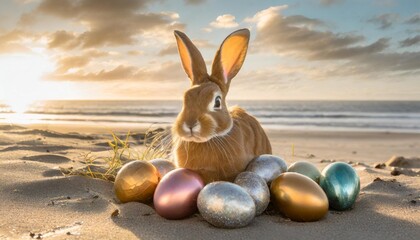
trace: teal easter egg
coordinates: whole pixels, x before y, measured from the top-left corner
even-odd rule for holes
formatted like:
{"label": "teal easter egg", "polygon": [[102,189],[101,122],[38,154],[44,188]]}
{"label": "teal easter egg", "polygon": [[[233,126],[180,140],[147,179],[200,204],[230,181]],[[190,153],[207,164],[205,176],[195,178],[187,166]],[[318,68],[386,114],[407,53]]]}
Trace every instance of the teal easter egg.
{"label": "teal easter egg", "polygon": [[353,167],[346,163],[340,162],[336,162],[331,164],[330,164],[324,168],[321,174],[320,181],[319,183],[322,188],[328,197],[330,208],[333,209],[342,211],[351,208],[355,202],[360,190],[360,181],[359,177]]}
{"label": "teal easter egg", "polygon": [[291,172],[295,172],[306,176],[310,178],[316,182],[317,183],[319,183],[319,178],[320,180],[321,173],[318,169],[313,163],[306,161],[298,161],[289,166],[288,170],[286,171]]}

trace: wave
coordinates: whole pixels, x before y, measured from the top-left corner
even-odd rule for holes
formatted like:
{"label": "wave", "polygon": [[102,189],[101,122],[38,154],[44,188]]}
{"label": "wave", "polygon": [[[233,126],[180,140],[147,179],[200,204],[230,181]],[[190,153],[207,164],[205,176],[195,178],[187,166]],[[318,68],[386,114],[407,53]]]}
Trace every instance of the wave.
{"label": "wave", "polygon": [[[420,113],[407,113],[403,114],[397,113],[366,113],[344,112],[325,112],[321,113],[317,112],[287,112],[265,111],[247,111],[258,118],[272,118],[270,119],[282,118],[286,119],[291,118],[321,119],[418,119],[420,122]],[[155,111],[147,110],[149,111],[102,111],[69,111],[43,110],[37,111],[31,110],[24,113],[28,114],[54,115],[91,116],[122,116],[145,117],[174,117],[178,115],[179,111],[174,109],[173,110]],[[0,109],[0,113],[9,114],[15,113],[13,111]]]}
{"label": "wave", "polygon": [[156,117],[175,116],[179,113],[177,111],[171,112],[142,112],[120,111],[112,111],[92,112],[70,111],[27,111],[26,114],[32,114],[63,115],[80,115],[101,116],[128,116],[149,117]]}
{"label": "wave", "polygon": [[[385,130],[394,129],[404,131],[408,130],[419,131],[420,127],[420,102],[289,102],[243,102],[239,104],[251,114],[255,116],[263,125],[270,128],[283,127],[294,127],[304,129],[308,127],[319,129],[331,128],[362,129],[380,129]],[[181,109],[181,102],[147,101],[133,101],[129,102],[107,101],[88,101],[84,102],[76,101],[62,101],[58,102],[49,102],[31,106],[26,113],[28,119],[51,124],[62,122],[81,123],[86,122],[112,124],[130,124],[155,123],[172,124]],[[0,103],[0,121],[6,121],[13,112],[7,105]]]}

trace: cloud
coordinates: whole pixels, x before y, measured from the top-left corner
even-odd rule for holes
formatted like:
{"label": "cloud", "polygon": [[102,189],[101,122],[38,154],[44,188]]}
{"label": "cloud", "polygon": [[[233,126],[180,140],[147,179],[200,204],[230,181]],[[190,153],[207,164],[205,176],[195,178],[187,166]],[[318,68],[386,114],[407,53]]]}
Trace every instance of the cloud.
{"label": "cloud", "polygon": [[420,35],[417,35],[411,38],[407,38],[399,42],[401,47],[408,47],[420,44]]}
{"label": "cloud", "polygon": [[399,18],[399,14],[388,13],[376,16],[375,16],[367,21],[378,26],[378,28],[384,30],[390,28]]}
{"label": "cloud", "polygon": [[283,5],[266,9],[256,14],[253,18],[250,18],[246,21],[254,21],[257,25],[257,35],[255,41],[256,46],[259,51],[266,51],[268,48],[282,54],[289,53],[311,60],[342,59],[346,59],[360,55],[383,51],[388,45],[388,39],[381,39],[369,45],[363,46],[354,46],[364,40],[363,36],[352,34],[338,34],[328,31],[319,31],[310,27],[324,24],[320,20],[307,18],[303,16],[282,16],[279,11],[286,8]]}
{"label": "cloud", "polygon": [[[256,36],[253,46],[257,53],[277,53],[283,57],[298,60],[306,60],[308,64],[329,61],[317,67],[326,70],[320,76],[327,78],[334,76],[339,76],[344,77],[348,76],[374,74],[378,75],[393,72],[404,72],[411,74],[419,70],[420,62],[420,52],[414,52],[394,53],[389,47],[390,43],[390,39],[386,38],[381,38],[370,44],[364,44],[366,38],[362,35],[350,34],[336,33],[329,31],[322,31],[316,28],[311,28],[306,25],[308,21],[305,17],[283,16],[281,10],[287,8],[284,6],[278,6],[266,9],[259,12],[246,20],[253,22],[257,25],[256,32]],[[313,18],[310,22],[316,22]],[[305,23],[299,25],[300,22]]]}
{"label": "cloud", "polygon": [[309,56],[309,59],[320,60],[344,59],[348,59],[359,56],[380,52],[386,49],[389,45],[389,39],[382,38],[369,45],[365,46],[352,46],[335,48],[329,49],[325,49],[322,51],[318,51]]}
{"label": "cloud", "polygon": [[87,56],[70,56],[72,57],[67,57],[59,59],[57,62],[58,68],[57,67],[57,72],[61,72],[64,73],[72,69],[77,69],[85,66],[90,62],[91,58]]}
{"label": "cloud", "polygon": [[272,6],[266,9],[260,11],[256,13],[253,17],[249,17],[245,18],[245,22],[257,23],[257,27],[260,28],[267,24],[267,22],[278,15],[279,15],[279,12],[288,8],[288,5],[281,5],[279,6]]}
{"label": "cloud", "polygon": [[129,50],[128,52],[127,50],[127,55],[132,56],[139,56],[144,54],[144,53],[143,51],[135,50]]}
{"label": "cloud", "polygon": [[234,16],[230,14],[223,14],[225,15],[218,16],[215,21],[211,22],[210,25],[211,27],[218,28],[233,28],[239,26],[239,25],[235,20],[235,16]]}
{"label": "cloud", "polygon": [[414,15],[407,20],[406,19],[405,23],[410,24],[420,24],[420,13],[418,13]]}
{"label": "cloud", "polygon": [[49,40],[48,47],[51,48],[60,48],[65,50],[72,49],[80,45],[80,42],[78,41],[75,33],[72,33],[62,30],[55,32],[49,36]]}
{"label": "cloud", "polygon": [[24,26],[29,26],[36,22],[37,20],[37,18],[35,14],[31,12],[27,13],[23,13],[20,17],[18,21],[18,25],[21,26],[26,27]]}
{"label": "cloud", "polygon": [[195,46],[200,49],[205,48],[213,48],[217,47],[217,46],[211,43],[207,40],[197,39],[193,40],[192,40]]}
{"label": "cloud", "polygon": [[329,6],[342,2],[342,0],[321,0],[319,1],[321,5],[328,6]]}
{"label": "cloud", "polygon": [[[61,72],[59,68],[54,72],[47,75],[45,79],[52,80],[75,81],[154,81],[158,82],[175,81],[180,81],[186,77],[179,62],[168,61],[161,64],[153,64],[146,67],[142,67],[123,65],[122,64],[110,69],[104,69],[94,72],[87,72],[82,69],[71,72]],[[79,65],[83,65],[83,60]]]}
{"label": "cloud", "polygon": [[300,26],[312,28],[317,27],[326,27],[327,25],[326,23],[320,20],[306,17],[301,15],[293,15],[284,19],[288,25]]}
{"label": "cloud", "polygon": [[20,30],[13,30],[6,33],[0,34],[0,54],[15,53],[25,53],[32,52],[32,50],[24,44],[21,42],[25,40],[26,39],[33,40],[37,37],[34,34]]}
{"label": "cloud", "polygon": [[173,55],[178,53],[178,50],[176,45],[175,44],[171,44],[167,46],[161,50],[160,51],[158,54],[160,56]]}
{"label": "cloud", "polygon": [[40,0],[13,0],[16,2],[22,5],[24,5],[29,4]]}
{"label": "cloud", "polygon": [[202,4],[206,2],[206,0],[184,0],[185,4],[188,5],[198,5]]}
{"label": "cloud", "polygon": [[[170,43],[165,47],[157,54],[160,56],[173,55],[178,54],[178,49],[176,44],[174,43]],[[194,39],[192,41],[194,44],[199,50],[205,48],[212,48],[216,47],[215,45],[210,43],[208,40]]]}
{"label": "cloud", "polygon": [[78,81],[103,81],[118,80],[122,80],[131,79],[133,75],[136,71],[136,67],[120,65],[110,70],[101,70],[97,72],[92,72],[86,73],[85,71],[81,70],[69,73],[61,73],[59,68],[56,72],[47,75],[47,79],[54,80]]}
{"label": "cloud", "polygon": [[53,15],[64,18],[79,18],[85,15],[92,15],[91,18],[97,18],[103,19],[104,16],[121,16],[122,12],[130,15],[134,13],[139,9],[143,9],[153,1],[151,0],[134,1],[130,0],[121,0],[117,1],[111,0],[78,0],[80,1],[64,0],[57,1],[55,0],[43,0],[38,7],[38,11],[44,13]]}
{"label": "cloud", "polygon": [[145,8],[153,1],[149,0],[140,1],[124,0],[117,1],[109,0],[81,0],[77,1],[63,0],[59,1],[51,0],[43,0],[34,12],[34,14],[52,16],[66,20],[71,20],[82,24],[87,30],[83,32],[79,33],[64,31],[57,31],[51,37],[52,40],[49,45],[53,48],[58,47],[69,49],[77,47],[88,48],[103,46],[113,46],[130,45],[134,44],[138,41],[137,36],[147,33],[154,36],[152,32],[170,31],[177,27],[183,29],[184,25],[177,22],[179,15],[173,12],[144,12]]}
{"label": "cloud", "polygon": [[63,74],[69,72],[69,70],[76,70],[86,66],[90,63],[92,59],[97,58],[104,57],[110,55],[108,54],[110,53],[97,50],[87,50],[89,51],[85,51],[83,55],[70,56],[62,57],[57,60],[57,67],[56,72],[59,73]]}
{"label": "cloud", "polygon": [[357,61],[351,62],[348,65],[352,67],[357,67],[358,73],[373,73],[372,77],[377,76],[381,73],[398,72],[404,72],[406,74],[414,73],[419,70],[420,62],[420,52],[404,52],[402,53],[382,53],[369,55],[365,55],[358,58],[357,57]]}

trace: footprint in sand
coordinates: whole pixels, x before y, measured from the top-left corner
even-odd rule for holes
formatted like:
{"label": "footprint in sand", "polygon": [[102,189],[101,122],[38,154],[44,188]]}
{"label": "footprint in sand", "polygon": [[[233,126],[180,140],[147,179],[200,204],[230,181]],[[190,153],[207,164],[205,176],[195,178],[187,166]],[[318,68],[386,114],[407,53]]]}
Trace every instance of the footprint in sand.
{"label": "footprint in sand", "polygon": [[63,174],[61,170],[57,169],[49,169],[51,170],[47,170],[42,173],[42,176],[47,177],[54,177],[63,176]]}
{"label": "footprint in sand", "polygon": [[42,152],[55,152],[67,150],[73,148],[69,146],[52,145],[48,145],[32,146],[22,146],[14,145],[16,146],[12,146],[6,147],[0,150],[0,152],[15,151],[23,150],[27,151]]}
{"label": "footprint in sand", "polygon": [[11,143],[12,142],[8,142],[0,140],[0,146],[10,145]]}
{"label": "footprint in sand", "polygon": [[22,160],[27,160],[40,162],[47,163],[51,163],[56,164],[65,163],[71,161],[69,158],[63,156],[50,154],[46,154],[44,155],[37,155],[25,157],[22,158]]}
{"label": "footprint in sand", "polygon": [[76,133],[61,133],[52,131],[35,129],[25,129],[23,130],[15,131],[14,130],[6,132],[11,134],[28,135],[38,135],[46,137],[55,138],[75,139],[84,140],[94,140],[95,138],[91,136],[87,135],[84,135]]}
{"label": "footprint in sand", "polygon": [[0,125],[0,130],[4,131],[17,130],[21,130],[26,128],[14,125]]}

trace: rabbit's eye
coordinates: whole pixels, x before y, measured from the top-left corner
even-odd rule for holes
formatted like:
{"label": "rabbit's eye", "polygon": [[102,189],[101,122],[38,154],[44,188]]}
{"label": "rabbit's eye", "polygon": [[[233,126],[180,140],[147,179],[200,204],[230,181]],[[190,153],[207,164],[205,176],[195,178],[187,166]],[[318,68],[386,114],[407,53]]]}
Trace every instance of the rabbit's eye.
{"label": "rabbit's eye", "polygon": [[222,97],[218,96],[215,98],[214,109],[221,109],[221,98]]}

